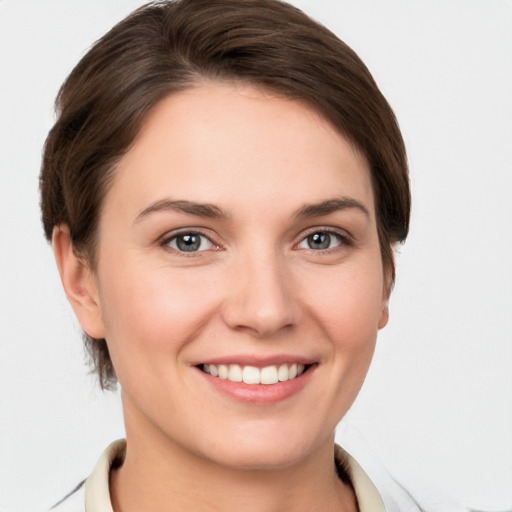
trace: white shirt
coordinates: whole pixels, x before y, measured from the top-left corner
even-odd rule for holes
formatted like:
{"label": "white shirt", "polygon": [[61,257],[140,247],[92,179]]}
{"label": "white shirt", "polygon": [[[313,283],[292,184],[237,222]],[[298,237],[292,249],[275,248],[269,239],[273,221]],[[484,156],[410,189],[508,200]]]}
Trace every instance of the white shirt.
{"label": "white shirt", "polygon": [[[384,468],[373,460],[370,452],[359,449],[357,455],[359,462],[349,452],[354,453],[350,434],[346,437],[345,449],[336,444],[335,451],[335,459],[338,466],[342,465],[348,473],[356,495],[360,512],[468,512],[467,509],[455,506],[451,503],[440,503],[420,504],[386,472]],[[123,461],[126,450],[126,441],[122,439],[111,443],[102,454],[89,477],[79,487],[53,508],[50,512],[113,512],[109,489],[109,477],[112,464],[115,459]]]}

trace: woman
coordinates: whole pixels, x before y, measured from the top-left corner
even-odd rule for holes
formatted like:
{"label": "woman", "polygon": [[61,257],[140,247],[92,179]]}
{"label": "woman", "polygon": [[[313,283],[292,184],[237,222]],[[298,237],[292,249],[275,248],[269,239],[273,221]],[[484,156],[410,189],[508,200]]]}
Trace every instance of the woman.
{"label": "woman", "polygon": [[389,297],[394,278],[393,248],[408,236],[410,201],[405,150],[394,115],[361,60],[335,36],[287,4],[266,0],[186,1],[157,3],[138,10],[106,34],[77,65],[58,94],[58,118],[46,141],[41,177],[42,211],[46,237],[51,240],[64,289],[85,334],[102,388],[120,382],[127,439],[109,445],[90,477],[53,510],[62,511],[299,510],[348,511],[420,510],[418,503],[386,475],[372,482],[355,459],[334,444],[334,428],[354,401],[369,367],[378,330],[387,324]]}

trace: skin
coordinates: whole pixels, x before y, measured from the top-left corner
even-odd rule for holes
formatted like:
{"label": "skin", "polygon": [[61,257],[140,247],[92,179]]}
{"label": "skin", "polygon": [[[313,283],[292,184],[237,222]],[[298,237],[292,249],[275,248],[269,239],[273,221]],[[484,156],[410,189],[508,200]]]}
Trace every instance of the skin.
{"label": "skin", "polygon": [[[106,338],[121,386],[128,447],[125,463],[111,475],[111,493],[115,512],[188,510],[301,511],[357,510],[353,491],[336,477],[333,464],[334,428],[353,402],[363,382],[373,354],[377,333],[388,320],[388,289],[380,255],[370,175],[366,159],[324,119],[304,105],[249,86],[230,83],[205,83],[162,100],[148,117],[132,148],[121,160],[101,214],[96,269],[74,255],[66,225],[55,228],[53,242],[64,287],[83,329],[94,338]],[[287,358],[302,357],[314,362],[301,389],[287,398],[267,403],[242,400],[218,390],[195,365],[211,359],[233,361],[242,356],[272,357],[285,354]],[[203,233],[201,250],[185,253],[179,250],[175,233]],[[206,216],[180,203],[163,207],[162,201],[182,201],[211,205],[218,216]],[[310,248],[311,234],[331,232],[331,245],[326,249]]]}

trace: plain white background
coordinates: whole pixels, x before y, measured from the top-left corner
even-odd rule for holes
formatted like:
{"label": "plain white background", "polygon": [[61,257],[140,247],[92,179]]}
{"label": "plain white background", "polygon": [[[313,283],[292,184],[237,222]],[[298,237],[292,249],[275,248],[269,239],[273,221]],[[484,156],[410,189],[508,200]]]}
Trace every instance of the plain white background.
{"label": "plain white background", "polygon": [[[512,200],[512,2],[508,0],[296,0],[296,4],[327,25],[359,53],[396,111],[408,147],[414,203],[411,237],[398,255],[398,278],[391,304],[391,321],[379,338],[376,356],[361,395],[346,420],[358,430],[391,471],[405,483],[421,481],[449,492],[458,500],[479,509],[500,510],[512,507]],[[92,42],[141,2],[136,0],[30,0],[0,0],[0,508],[13,512],[44,511],[86,476],[108,442],[124,434],[118,395],[101,393],[84,365],[80,334],[60,287],[50,248],[44,240],[38,212],[38,178],[41,148],[53,120],[52,105],[58,87]]]}

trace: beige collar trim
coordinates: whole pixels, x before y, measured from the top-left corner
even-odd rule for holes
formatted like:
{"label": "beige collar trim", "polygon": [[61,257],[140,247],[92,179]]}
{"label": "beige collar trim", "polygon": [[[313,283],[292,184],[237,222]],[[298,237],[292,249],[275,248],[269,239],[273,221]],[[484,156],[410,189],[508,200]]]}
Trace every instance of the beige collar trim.
{"label": "beige collar trim", "polygon": [[117,459],[124,460],[126,449],[126,440],[120,439],[112,443],[105,449],[85,484],[85,506],[86,512],[114,512],[112,506],[110,498],[109,482],[110,472],[113,462]]}
{"label": "beige collar trim", "polygon": [[[113,442],[104,451],[86,482],[85,487],[85,504],[86,512],[114,512],[111,504],[109,486],[109,477],[111,468],[115,460],[123,461],[126,453],[126,441],[122,439]],[[374,485],[361,467],[353,457],[336,444],[335,453],[337,462],[347,469],[358,501],[360,512],[386,512],[381,497]]]}
{"label": "beige collar trim", "polygon": [[366,473],[355,459],[339,445],[335,445],[335,456],[338,463],[342,464],[348,473],[356,495],[360,512],[386,512],[385,506],[377,489]]}

